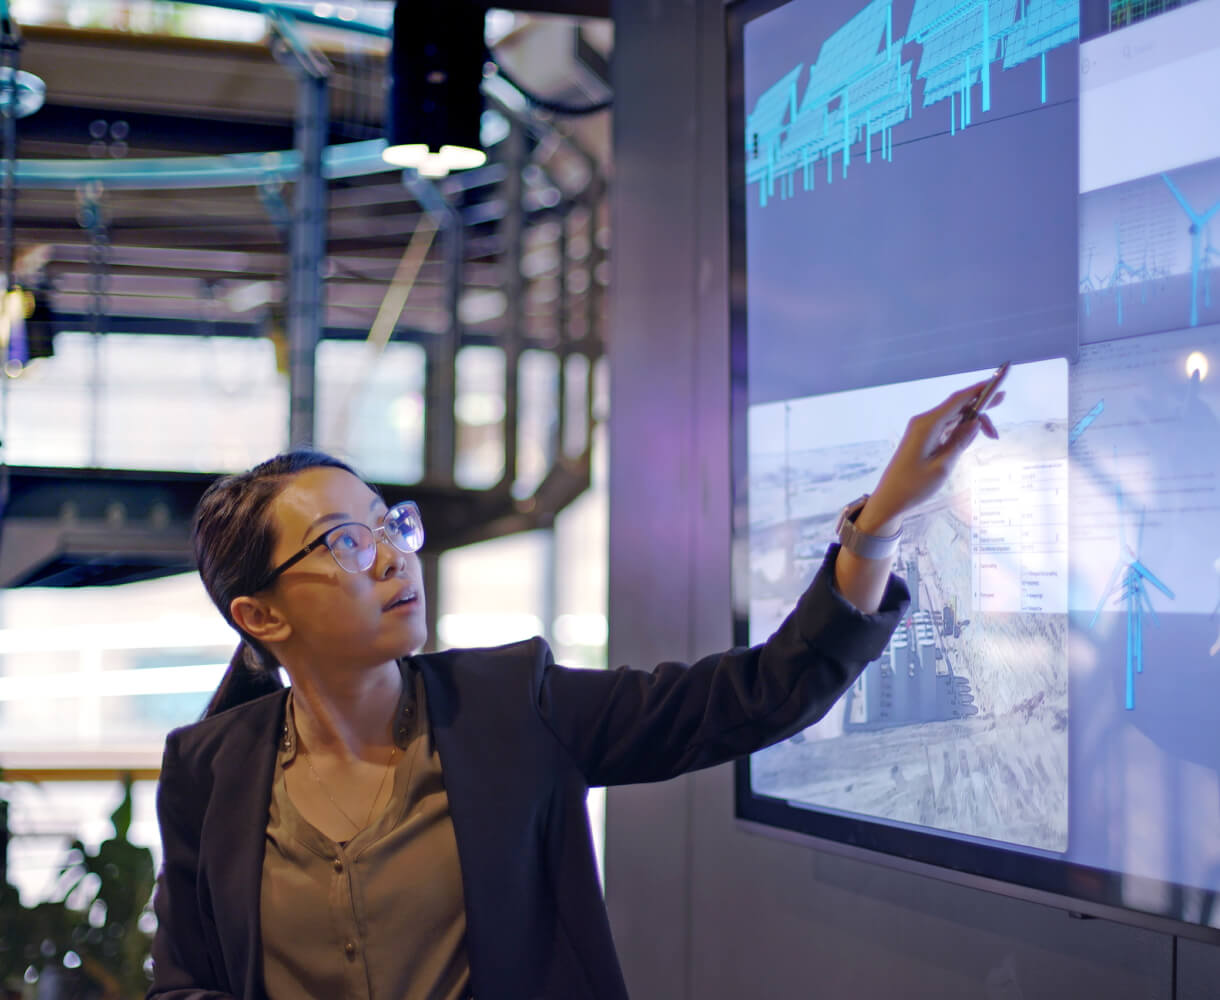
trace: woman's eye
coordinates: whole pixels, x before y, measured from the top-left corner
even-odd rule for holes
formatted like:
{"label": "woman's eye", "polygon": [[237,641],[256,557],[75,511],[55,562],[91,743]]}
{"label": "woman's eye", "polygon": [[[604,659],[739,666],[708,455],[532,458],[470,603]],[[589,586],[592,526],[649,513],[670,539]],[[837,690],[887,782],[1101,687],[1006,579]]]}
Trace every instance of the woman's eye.
{"label": "woman's eye", "polygon": [[331,546],[336,549],[352,551],[361,548],[359,540],[354,532],[346,530],[342,530],[333,535],[331,541]]}

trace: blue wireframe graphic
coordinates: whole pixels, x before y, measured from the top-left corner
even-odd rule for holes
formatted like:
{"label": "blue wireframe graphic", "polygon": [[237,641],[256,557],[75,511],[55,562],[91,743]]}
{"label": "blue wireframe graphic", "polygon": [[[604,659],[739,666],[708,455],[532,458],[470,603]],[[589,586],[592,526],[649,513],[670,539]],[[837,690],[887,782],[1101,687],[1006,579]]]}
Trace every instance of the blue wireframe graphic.
{"label": "blue wireframe graphic", "polygon": [[[872,163],[874,138],[878,137],[880,159],[893,160],[893,129],[913,116],[914,78],[924,81],[922,106],[949,100],[951,134],[972,124],[972,88],[981,85],[981,112],[991,111],[991,63],[1001,62],[1005,71],[1037,57],[1042,61],[1042,103],[1047,101],[1046,53],[1079,37],[1079,16],[1077,0],[917,0],[905,36],[894,34],[893,0],[872,0],[823,43],[797,104],[797,82],[804,67],[798,66],[760,96],[747,117],[745,137],[747,184],[758,182],[760,205],[766,206],[779,179],[781,198],[793,195],[798,171],[805,191],[815,188],[815,165],[824,160],[827,183],[833,181],[835,156],[841,157],[841,175],[846,178],[854,144],[863,140],[865,161]],[[922,46],[918,70],[913,74],[914,61],[902,59],[904,45]]]}
{"label": "blue wireframe graphic", "polygon": [[1191,270],[1191,307],[1190,326],[1197,326],[1199,321],[1198,308],[1198,288],[1200,272],[1206,270],[1204,277],[1205,306],[1211,308],[1211,281],[1208,260],[1214,256],[1220,262],[1220,250],[1210,242],[1210,221],[1220,210],[1220,200],[1204,211],[1195,211],[1168,175],[1162,172],[1161,177],[1191,223],[1189,228],[1192,249]]}
{"label": "blue wireframe graphic", "polygon": [[797,115],[801,126],[785,143],[786,156],[806,167],[817,158],[825,158],[828,182],[833,176],[833,155],[840,152],[844,177],[850,164],[852,144],[863,135],[866,139],[866,160],[871,160],[871,136],[881,133],[883,158],[889,159],[888,130],[909,116],[911,104],[909,64],[901,64],[901,39],[893,39],[892,0],[874,0],[823,43],[816,62],[810,67],[809,80]]}
{"label": "blue wireframe graphic", "polygon": [[1018,20],[1006,38],[1003,68],[1010,69],[1030,59],[1039,58],[1041,63],[1041,102],[1047,102],[1047,82],[1046,55],[1049,50],[1079,38],[1079,0],[1024,0],[1019,4],[1020,10]]}
{"label": "blue wireframe graphic", "polygon": [[1116,596],[1126,610],[1127,641],[1125,706],[1128,711],[1135,708],[1134,675],[1143,672],[1142,645],[1143,613],[1146,609],[1159,625],[1159,620],[1146,590],[1145,582],[1150,583],[1172,600],[1175,596],[1172,590],[1156,577],[1140,560],[1145,513],[1141,510],[1136,546],[1133,548],[1126,543],[1125,526],[1123,519],[1123,499],[1121,486],[1116,488],[1120,539],[1120,550],[1124,550],[1129,558],[1120,556],[1089,626],[1093,629],[1106,603]]}
{"label": "blue wireframe graphic", "polygon": [[797,66],[764,93],[756,103],[754,111],[749,114],[746,121],[746,183],[758,182],[760,186],[760,204],[765,207],[769,196],[773,195],[776,176],[776,163],[783,129],[793,123],[797,112],[797,82],[803,69],[803,64]]}
{"label": "blue wireframe graphic", "polygon": [[1069,447],[1076,442],[1076,441],[1093,422],[1104,412],[1105,404],[1102,399],[1072,427],[1069,433]]}
{"label": "blue wireframe graphic", "polygon": [[1018,3],[1013,0],[917,0],[908,29],[908,40],[923,46],[917,77],[925,81],[923,101],[925,107],[946,99],[950,101],[951,131],[968,126],[972,121],[971,92],[976,83],[981,84],[981,110],[986,113],[991,107],[991,64],[1000,58],[1002,41],[1015,28]]}

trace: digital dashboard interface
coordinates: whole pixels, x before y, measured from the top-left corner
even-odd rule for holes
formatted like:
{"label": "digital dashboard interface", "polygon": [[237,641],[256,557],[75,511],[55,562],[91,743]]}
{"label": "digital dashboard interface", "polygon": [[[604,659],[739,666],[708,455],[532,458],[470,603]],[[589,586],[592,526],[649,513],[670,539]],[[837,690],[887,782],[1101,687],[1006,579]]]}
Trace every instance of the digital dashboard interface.
{"label": "digital dashboard interface", "polygon": [[1004,403],[993,412],[1000,440],[976,439],[945,489],[908,516],[895,568],[911,589],[911,606],[886,649],[820,723],[738,765],[737,812],[745,818],[1103,907],[1220,929],[1220,142],[1220,0],[794,0],[741,4],[730,13],[731,250],[734,275],[734,598],[739,640],[760,643],[779,625],[822,561],[840,507],[873,487],[911,417],[1011,359]]}

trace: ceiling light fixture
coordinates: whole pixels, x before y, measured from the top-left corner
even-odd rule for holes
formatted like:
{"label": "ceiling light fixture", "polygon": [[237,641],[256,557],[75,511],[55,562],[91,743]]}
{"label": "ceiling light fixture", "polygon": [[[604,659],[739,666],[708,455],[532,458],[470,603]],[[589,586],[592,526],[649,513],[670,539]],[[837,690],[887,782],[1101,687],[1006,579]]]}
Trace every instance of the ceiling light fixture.
{"label": "ceiling light fixture", "polygon": [[422,176],[443,177],[450,171],[479,167],[487,160],[480,143],[480,126],[483,108],[481,86],[487,55],[483,27],[488,5],[474,0],[396,0],[391,41],[388,97],[385,124],[387,146],[382,156],[390,164],[417,169]]}

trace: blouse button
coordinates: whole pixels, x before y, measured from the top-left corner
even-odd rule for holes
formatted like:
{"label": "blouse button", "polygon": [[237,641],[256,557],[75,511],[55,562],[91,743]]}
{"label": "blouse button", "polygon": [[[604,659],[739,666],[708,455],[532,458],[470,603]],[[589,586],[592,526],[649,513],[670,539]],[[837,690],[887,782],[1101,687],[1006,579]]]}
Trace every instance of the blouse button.
{"label": "blouse button", "polygon": [[354,959],[356,952],[356,946],[354,942],[349,941],[344,944],[344,953],[348,959]]}
{"label": "blouse button", "polygon": [[333,868],[336,873],[342,873],[343,869],[343,863],[341,859],[335,858],[333,862]]}

